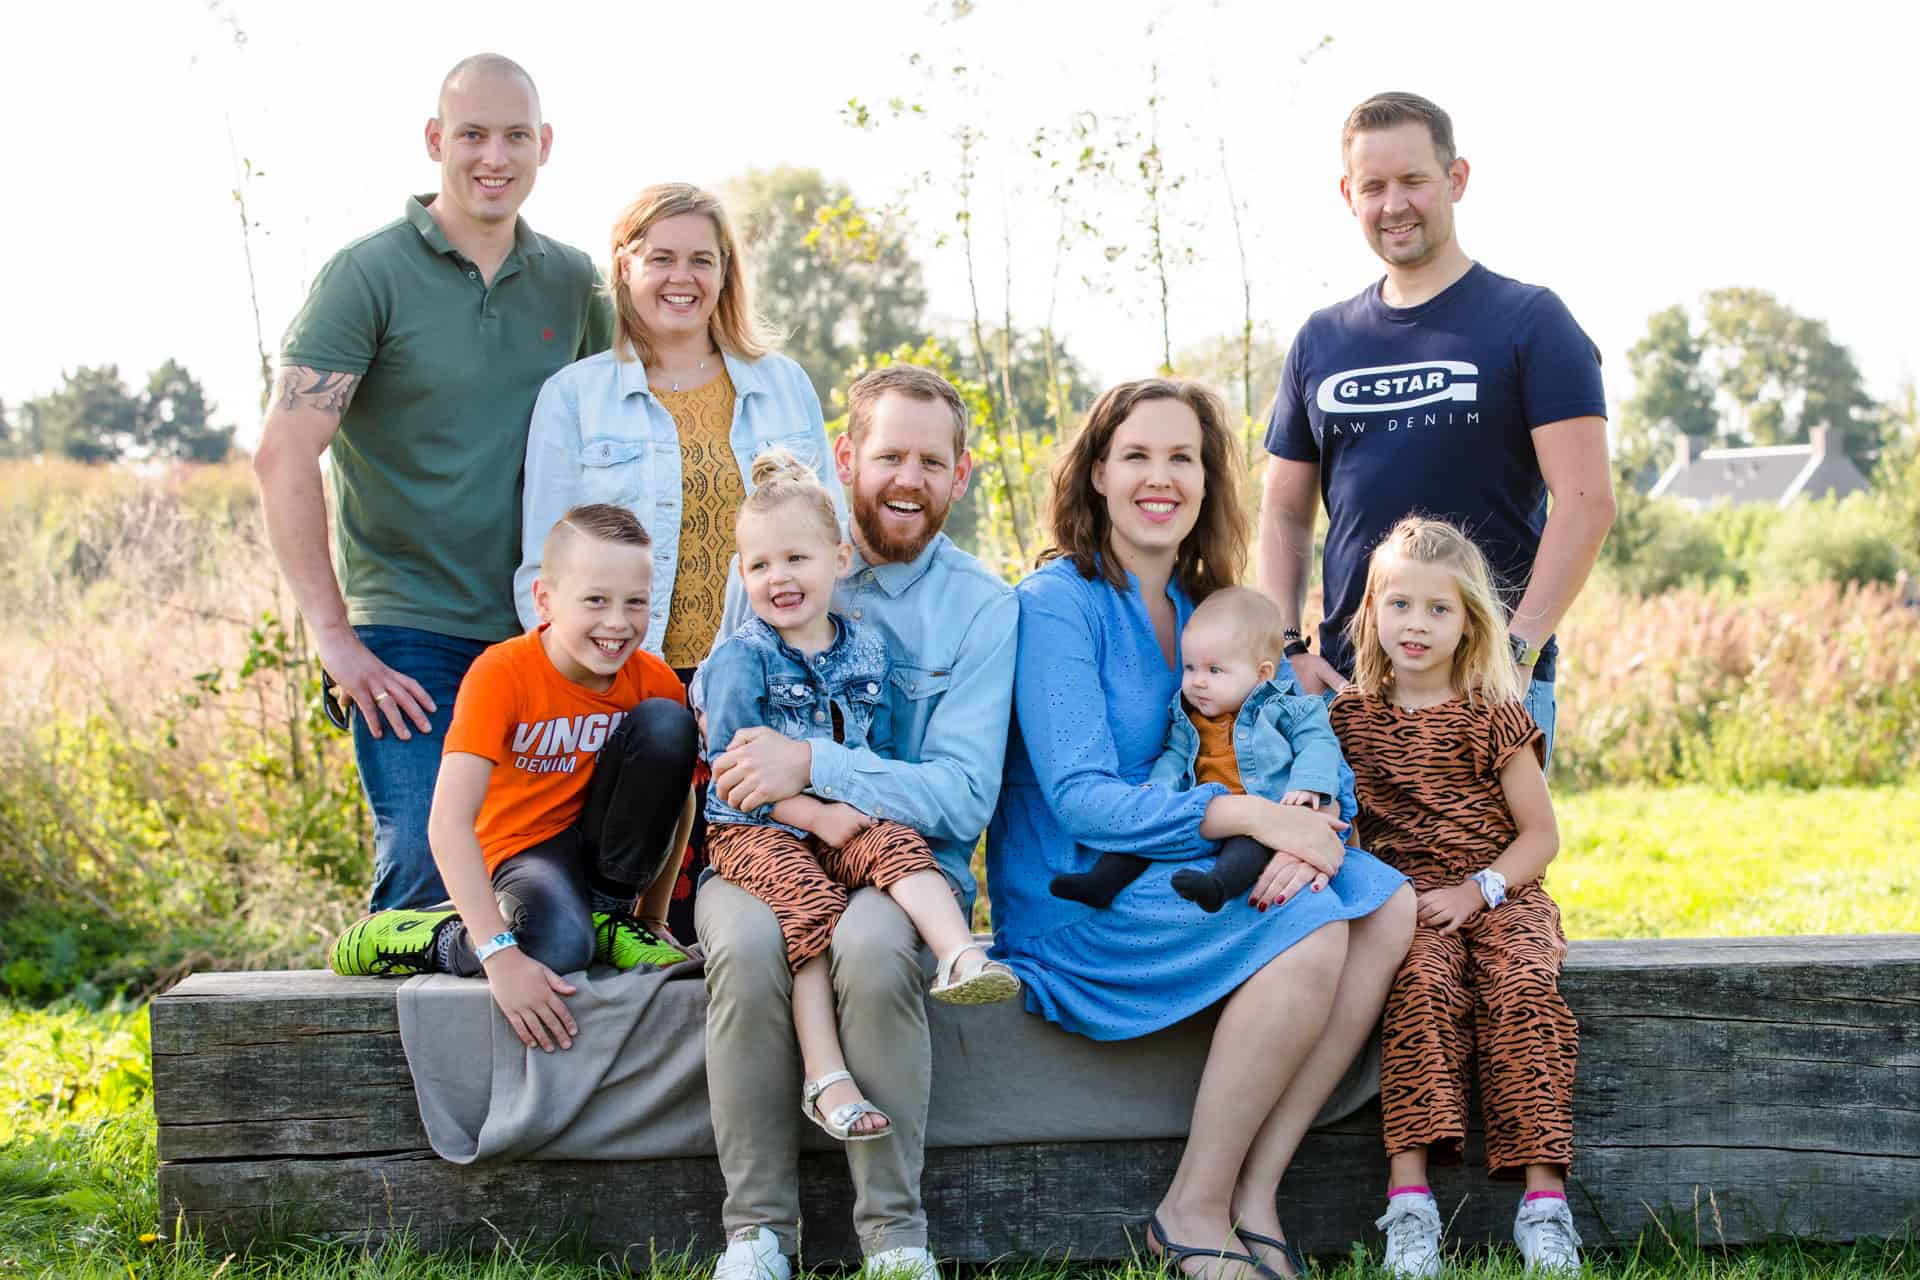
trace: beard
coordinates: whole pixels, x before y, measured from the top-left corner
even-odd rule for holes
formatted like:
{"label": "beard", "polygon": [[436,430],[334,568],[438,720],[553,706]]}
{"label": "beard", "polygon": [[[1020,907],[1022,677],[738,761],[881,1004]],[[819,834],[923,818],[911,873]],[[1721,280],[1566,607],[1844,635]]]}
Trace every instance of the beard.
{"label": "beard", "polygon": [[[928,490],[893,485],[870,497],[861,491],[856,473],[852,487],[852,516],[867,551],[880,562],[909,562],[915,560],[942,528],[951,504],[951,498],[939,503]],[[883,507],[889,501],[917,502],[922,508],[918,528],[911,534],[896,533],[888,528]]]}

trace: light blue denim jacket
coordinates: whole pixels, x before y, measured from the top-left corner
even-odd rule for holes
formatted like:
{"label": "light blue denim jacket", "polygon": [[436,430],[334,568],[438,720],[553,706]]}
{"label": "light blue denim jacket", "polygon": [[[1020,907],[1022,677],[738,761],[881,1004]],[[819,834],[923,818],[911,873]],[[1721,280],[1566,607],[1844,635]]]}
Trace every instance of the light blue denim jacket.
{"label": "light blue denim jacket", "polygon": [[[809,793],[825,801],[843,801],[874,817],[901,822],[923,834],[941,869],[970,913],[977,886],[970,868],[973,851],[993,812],[999,794],[1010,722],[1019,610],[1012,588],[941,533],[913,561],[869,564],[855,546],[850,571],[837,583],[834,612],[877,629],[884,637],[889,660],[890,757],[869,748],[814,738]],[[742,593],[730,593],[723,635],[750,616]],[[712,700],[703,687],[709,672],[704,664],[693,685],[693,701],[704,708]],[[708,746],[722,751],[728,740],[715,734],[709,717]]]}
{"label": "light blue denim jacket", "polygon": [[[609,351],[575,362],[548,378],[533,410],[526,453],[520,564],[514,578],[515,604],[521,623],[530,630],[538,624],[531,593],[547,532],[571,506],[593,502],[613,503],[631,509],[652,536],[654,554],[650,617],[643,647],[658,655],[666,628],[677,568],[684,486],[679,436],[672,415],[648,388],[646,369],[636,360],[620,361]],[[730,445],[746,489],[753,458],[773,445],[786,448],[817,471],[844,518],[845,503],[833,469],[820,404],[806,373],[789,358],[771,353],[754,362],[723,356],[736,393]],[[729,568],[729,592],[738,569]]]}
{"label": "light blue denim jacket", "polygon": [[[788,738],[809,740],[817,747],[835,741],[835,719],[840,720],[840,744],[886,756],[892,747],[891,714],[885,697],[890,666],[885,641],[876,628],[840,615],[832,615],[836,636],[830,647],[810,657],[789,646],[772,626],[755,616],[717,645],[702,667],[709,763],[741,729],[765,725]],[[715,788],[709,788],[705,811],[708,822],[780,827],[802,837],[808,833],[773,820],[769,804],[749,814],[726,804]]]}
{"label": "light blue denim jacket", "polygon": [[[1253,688],[1235,716],[1233,739],[1236,763],[1245,793],[1276,802],[1290,790],[1310,791],[1337,798],[1341,819],[1351,821],[1357,809],[1352,773],[1345,761],[1323,700],[1299,693],[1290,675],[1279,674]],[[1148,783],[1184,792],[1194,786],[1200,739],[1178,691],[1171,701],[1166,746],[1150,772]]]}

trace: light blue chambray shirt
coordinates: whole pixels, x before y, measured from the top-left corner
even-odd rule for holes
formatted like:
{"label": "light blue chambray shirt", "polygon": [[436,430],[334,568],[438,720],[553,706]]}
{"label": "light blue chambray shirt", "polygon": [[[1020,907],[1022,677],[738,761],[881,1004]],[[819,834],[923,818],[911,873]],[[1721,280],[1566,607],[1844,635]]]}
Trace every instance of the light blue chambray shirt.
{"label": "light blue chambray shirt", "polygon": [[[969,863],[998,799],[1010,720],[1019,610],[1012,588],[941,533],[912,562],[867,563],[855,545],[850,572],[836,585],[834,611],[880,630],[889,655],[888,708],[891,718],[891,746],[885,759],[870,750],[814,739],[809,794],[913,827],[925,837],[941,869],[970,913],[977,888]],[[748,617],[744,592],[730,591],[723,636]],[[704,670],[694,683],[694,701],[701,704]]]}
{"label": "light blue chambray shirt", "polygon": [[[521,564],[514,577],[515,604],[521,623],[530,630],[539,623],[531,593],[546,535],[571,506],[595,502],[613,503],[633,512],[652,536],[654,554],[650,617],[643,647],[659,655],[676,577],[684,490],[679,436],[672,414],[649,390],[645,368],[636,360],[618,360],[610,350],[578,361],[552,375],[542,387],[533,412],[526,451]],[[753,458],[773,445],[788,449],[818,472],[844,521],[845,503],[831,460],[820,403],[805,372],[791,359],[774,353],[750,362],[728,354],[723,357],[736,394],[730,444],[746,490]],[[731,596],[736,569],[729,568]]]}

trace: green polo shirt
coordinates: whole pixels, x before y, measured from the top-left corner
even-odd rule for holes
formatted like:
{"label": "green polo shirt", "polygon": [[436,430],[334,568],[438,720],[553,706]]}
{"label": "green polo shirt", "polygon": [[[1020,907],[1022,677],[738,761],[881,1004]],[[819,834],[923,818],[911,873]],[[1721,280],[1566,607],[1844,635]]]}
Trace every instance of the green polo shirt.
{"label": "green polo shirt", "polygon": [[404,217],[345,247],[326,263],[283,339],[281,362],[363,377],[329,451],[335,568],[352,624],[404,626],[492,642],[519,632],[511,586],[519,561],[521,480],[530,415],[543,382],[561,367],[609,346],[612,316],[588,255],[516,223],[514,245],[489,286],[473,263],[455,250],[429,211],[432,195],[408,198]]}

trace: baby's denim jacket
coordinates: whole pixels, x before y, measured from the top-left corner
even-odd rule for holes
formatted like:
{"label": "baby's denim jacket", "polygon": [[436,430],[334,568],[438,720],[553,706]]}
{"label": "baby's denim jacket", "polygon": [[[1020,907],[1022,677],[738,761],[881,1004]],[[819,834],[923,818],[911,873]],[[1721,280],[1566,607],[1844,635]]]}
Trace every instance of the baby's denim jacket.
{"label": "baby's denim jacket", "polygon": [[[1234,720],[1233,747],[1245,793],[1275,802],[1292,790],[1310,791],[1336,797],[1341,819],[1351,821],[1357,811],[1351,771],[1344,759],[1323,700],[1298,693],[1290,676],[1279,674],[1255,687],[1244,701]],[[1194,785],[1200,739],[1177,690],[1170,704],[1167,744],[1149,775],[1149,783],[1184,792]]]}
{"label": "baby's denim jacket", "polygon": [[[791,739],[826,739],[888,755],[891,747],[891,718],[886,698],[889,662],[884,636],[876,628],[834,613],[835,639],[827,649],[809,658],[785,643],[774,628],[756,616],[748,619],[713,651],[702,668],[707,760],[723,752],[737,730],[763,725]],[[717,788],[709,788],[705,811],[708,823],[774,826],[803,837],[808,833],[771,819],[771,804],[747,814],[721,801]]]}

